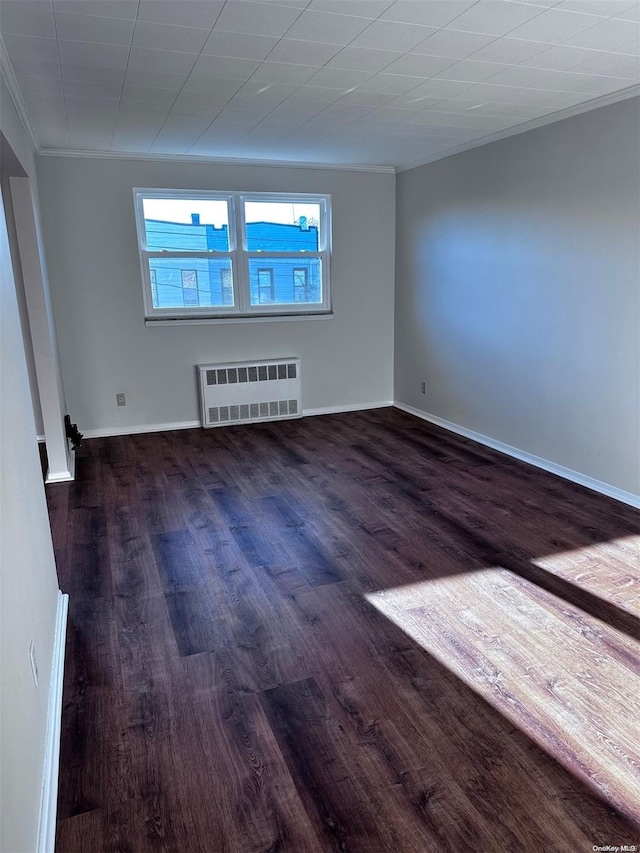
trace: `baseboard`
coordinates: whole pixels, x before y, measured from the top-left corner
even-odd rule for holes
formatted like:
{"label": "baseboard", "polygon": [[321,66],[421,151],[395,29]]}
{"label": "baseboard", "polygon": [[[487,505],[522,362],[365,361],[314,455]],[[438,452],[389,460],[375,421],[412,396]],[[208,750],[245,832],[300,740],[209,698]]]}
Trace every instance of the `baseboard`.
{"label": "baseboard", "polygon": [[200,420],[192,420],[172,423],[151,424],[110,427],[85,430],[83,436],[88,439],[149,433],[155,432],[177,430],[202,427]]}
{"label": "baseboard", "polygon": [[42,790],[38,834],[37,853],[54,853],[55,841],[59,769],[63,683],[67,616],[69,596],[59,592],[56,615],[56,622],[48,703],[48,715]]}
{"label": "baseboard", "polygon": [[[151,424],[102,428],[85,430],[84,437],[88,439],[127,435],[196,428],[201,427],[200,419],[173,423]],[[341,413],[386,407],[394,405],[393,400],[367,403],[306,409],[302,411],[302,416],[311,416]]]}
{"label": "baseboard", "polygon": [[581,473],[514,447],[408,405],[396,401],[392,404],[397,408],[428,422],[465,437],[527,463],[597,492],[636,508],[640,508],[640,495],[620,489],[614,486],[590,477]]}
{"label": "baseboard", "polygon": [[323,407],[317,408],[303,409],[303,417],[310,416],[335,414],[389,407],[394,405],[394,401],[382,401],[378,402],[374,402],[358,404],[350,404],[339,406]]}

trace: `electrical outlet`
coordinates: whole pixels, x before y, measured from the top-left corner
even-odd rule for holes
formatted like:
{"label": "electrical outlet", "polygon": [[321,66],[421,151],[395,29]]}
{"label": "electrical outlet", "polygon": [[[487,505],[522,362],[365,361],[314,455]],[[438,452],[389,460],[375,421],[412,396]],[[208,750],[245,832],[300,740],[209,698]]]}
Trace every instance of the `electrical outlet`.
{"label": "electrical outlet", "polygon": [[126,406],[126,398],[124,393],[117,393],[116,396],[117,405],[118,407],[122,407]]}
{"label": "electrical outlet", "polygon": [[33,640],[30,642],[29,653],[29,658],[31,666],[32,674],[35,686],[37,687],[38,683],[38,670],[36,654],[35,646]]}
{"label": "electrical outlet", "polygon": [[423,381],[421,384],[421,392],[422,394],[426,394],[426,382]]}

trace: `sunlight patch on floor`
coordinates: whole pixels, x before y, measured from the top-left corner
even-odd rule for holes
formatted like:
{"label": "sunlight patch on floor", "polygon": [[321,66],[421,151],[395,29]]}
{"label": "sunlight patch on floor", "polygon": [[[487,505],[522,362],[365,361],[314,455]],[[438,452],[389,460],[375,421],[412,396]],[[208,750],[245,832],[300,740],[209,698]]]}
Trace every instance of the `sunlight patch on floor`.
{"label": "sunlight patch on floor", "polygon": [[638,642],[505,569],[491,568],[367,594],[366,600],[549,753],[627,815],[640,820],[640,746],[637,733],[640,716],[640,671]]}
{"label": "sunlight patch on floor", "polygon": [[596,543],[580,548],[531,560],[534,564],[575,584],[629,612],[640,618],[640,536],[629,536],[609,541]]}

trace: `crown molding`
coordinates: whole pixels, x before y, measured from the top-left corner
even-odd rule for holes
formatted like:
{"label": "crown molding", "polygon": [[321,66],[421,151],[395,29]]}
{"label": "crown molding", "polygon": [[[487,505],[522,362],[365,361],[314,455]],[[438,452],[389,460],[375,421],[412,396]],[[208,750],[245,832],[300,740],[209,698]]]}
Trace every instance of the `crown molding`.
{"label": "crown molding", "polygon": [[400,173],[422,166],[513,136],[587,112],[624,100],[640,96],[640,84],[636,84],[622,90],[595,98],[523,123],[471,141],[426,158],[396,167],[395,172]]}
{"label": "crown molding", "polygon": [[307,169],[383,173],[395,174],[395,166],[382,165],[354,164],[274,160],[266,159],[234,158],[181,154],[170,154],[139,152],[102,151],[81,149],[55,149],[43,148],[38,151],[39,156],[54,157],[90,158],[105,159],[153,161],[167,161],[187,163],[205,163],[211,165],[262,166]]}
{"label": "crown molding", "polygon": [[39,154],[40,150],[38,141],[30,121],[25,103],[5,45],[0,33],[0,74],[6,85],[19,117],[22,123],[31,146],[35,155]]}

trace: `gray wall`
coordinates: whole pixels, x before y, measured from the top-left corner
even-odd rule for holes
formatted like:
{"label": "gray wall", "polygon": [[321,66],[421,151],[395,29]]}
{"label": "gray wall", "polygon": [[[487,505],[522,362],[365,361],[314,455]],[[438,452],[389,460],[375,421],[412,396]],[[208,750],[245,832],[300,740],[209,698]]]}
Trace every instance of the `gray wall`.
{"label": "gray wall", "polygon": [[[48,704],[58,587],[36,438],[36,430],[15,287],[12,273],[3,208],[0,203],[0,377],[2,401],[0,408],[0,450],[2,475],[0,479],[0,645],[2,656],[0,685],[0,851],[32,853],[36,849],[45,749]],[[35,176],[34,158],[8,93],[0,80],[0,128],[28,174]],[[39,685],[34,687],[29,664],[29,644],[34,640],[39,668]],[[1,168],[3,179],[14,170],[5,148]]]}
{"label": "gray wall", "polygon": [[[398,175],[395,346],[396,400],[630,492],[640,492],[640,440],[639,99],[633,99],[595,110]],[[420,381],[427,381],[427,396],[420,394]]]}
{"label": "gray wall", "polygon": [[[377,173],[124,160],[41,157],[38,164],[43,226],[68,409],[82,431],[112,429],[188,421],[199,418],[194,365],[199,363],[296,355],[303,359],[303,404],[306,409],[392,401],[395,175]],[[333,198],[333,250],[332,269],[334,318],[289,322],[178,326],[169,328],[145,327],[132,191],[134,186],[145,187],[331,193]],[[127,394],[127,407],[118,409],[114,402],[117,391]]]}

